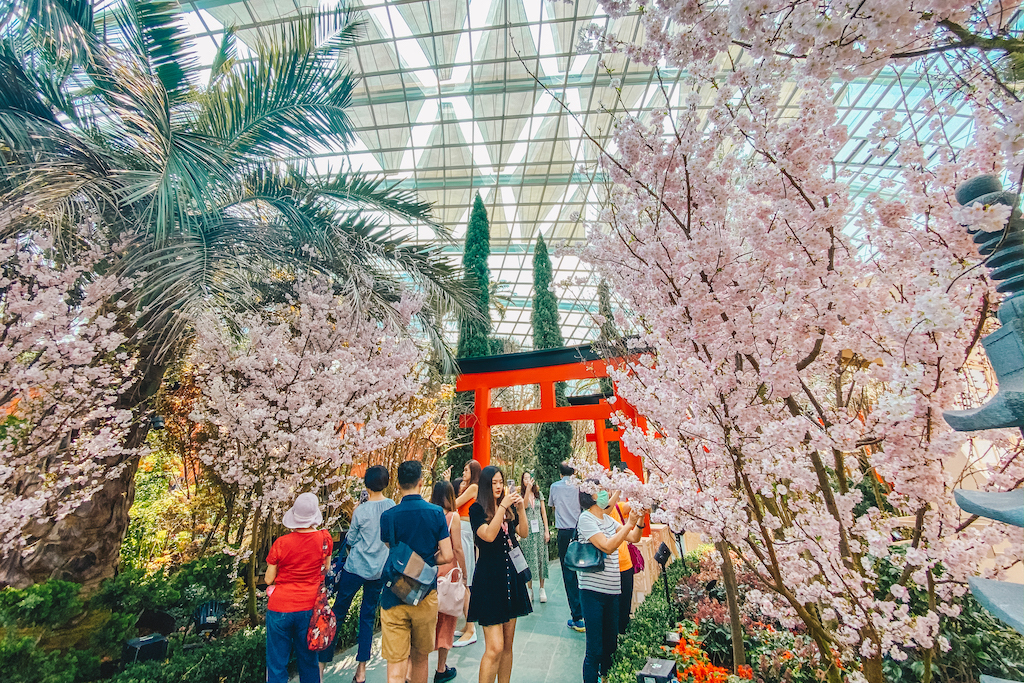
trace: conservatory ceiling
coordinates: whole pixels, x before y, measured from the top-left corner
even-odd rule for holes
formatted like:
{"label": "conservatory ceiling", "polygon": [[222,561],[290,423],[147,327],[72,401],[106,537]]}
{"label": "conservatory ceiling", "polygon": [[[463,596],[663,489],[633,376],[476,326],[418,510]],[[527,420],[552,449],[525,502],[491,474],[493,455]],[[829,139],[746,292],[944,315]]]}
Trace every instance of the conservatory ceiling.
{"label": "conservatory ceiling", "polygon": [[[503,283],[506,309],[496,332],[530,348],[531,257],[536,236],[572,243],[586,239],[581,217],[593,216],[605,193],[605,181],[597,166],[598,146],[584,137],[584,129],[600,144],[606,141],[613,117],[627,111],[641,114],[679,101],[678,71],[657,72],[620,56],[577,52],[581,31],[593,23],[604,26],[610,22],[593,0],[566,3],[559,0],[352,0],[351,7],[364,13],[365,29],[350,57],[353,70],[362,77],[351,109],[358,140],[346,153],[328,149],[311,161],[323,172],[346,165],[390,178],[433,204],[436,215],[460,239],[464,236],[474,193],[481,193],[491,221],[491,278]],[[914,111],[924,97],[936,97],[926,77],[947,71],[941,56],[924,70],[889,71],[873,79],[837,85],[835,100],[852,135],[837,170],[852,172],[854,193],[859,202],[882,188],[894,173],[894,159],[872,155],[866,139],[879,115],[886,110]],[[235,26],[242,43],[254,44],[259,34],[305,10],[336,7],[334,0],[181,0],[205,63],[210,64],[224,26]],[[569,345],[593,339],[596,292],[592,284],[560,288],[563,331]],[[924,136],[944,135],[961,146],[970,134],[970,116],[958,110],[936,131],[921,125]],[[579,282],[590,273],[574,256],[554,256],[555,280]],[[636,19],[629,16],[613,24],[620,36],[636,35]],[[418,241],[434,237],[427,227],[394,225]],[[788,107],[796,106],[796,88],[782,95]],[[849,230],[857,231],[857,214],[851,215]],[[611,86],[613,76],[622,84],[619,92]],[[458,255],[462,244],[447,247]]]}

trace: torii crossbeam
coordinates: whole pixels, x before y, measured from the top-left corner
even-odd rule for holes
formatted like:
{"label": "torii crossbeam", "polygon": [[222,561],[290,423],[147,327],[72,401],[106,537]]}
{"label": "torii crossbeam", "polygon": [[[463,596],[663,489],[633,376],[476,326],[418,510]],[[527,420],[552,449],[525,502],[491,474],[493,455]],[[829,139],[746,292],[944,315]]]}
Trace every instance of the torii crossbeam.
{"label": "torii crossbeam", "polygon": [[[609,467],[608,442],[620,440],[617,429],[606,428],[605,421],[617,412],[646,430],[646,419],[618,396],[613,407],[603,395],[568,397],[570,406],[555,405],[555,384],[562,381],[608,377],[608,367],[616,367],[625,361],[621,358],[605,359],[590,345],[572,347],[458,360],[461,373],[456,384],[456,391],[474,391],[474,413],[460,416],[460,426],[474,429],[473,456],[483,467],[490,463],[490,428],[497,425],[524,424],[585,420],[594,422],[594,431],[586,440],[595,442],[599,464]],[[539,384],[541,406],[537,409],[509,411],[491,405],[492,390],[497,388]],[[620,443],[621,460],[644,482],[644,473],[640,458],[632,454]]]}

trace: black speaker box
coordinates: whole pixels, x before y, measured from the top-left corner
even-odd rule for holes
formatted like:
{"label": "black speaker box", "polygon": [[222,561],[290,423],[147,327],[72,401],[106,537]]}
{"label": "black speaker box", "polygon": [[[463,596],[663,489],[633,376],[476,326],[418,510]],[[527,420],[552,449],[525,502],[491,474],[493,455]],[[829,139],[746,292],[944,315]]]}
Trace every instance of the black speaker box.
{"label": "black speaker box", "polygon": [[157,633],[129,640],[125,643],[122,653],[122,664],[126,666],[133,663],[154,660],[161,661],[166,659],[168,648],[168,640],[162,635]]}

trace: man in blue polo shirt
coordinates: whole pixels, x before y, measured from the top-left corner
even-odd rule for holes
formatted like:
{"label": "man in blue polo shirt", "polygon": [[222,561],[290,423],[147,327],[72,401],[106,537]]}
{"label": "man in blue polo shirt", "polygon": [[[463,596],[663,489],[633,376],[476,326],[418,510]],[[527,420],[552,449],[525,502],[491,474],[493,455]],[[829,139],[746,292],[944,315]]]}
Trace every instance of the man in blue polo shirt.
{"label": "man in blue polo shirt", "polygon": [[[382,657],[387,661],[387,683],[427,683],[429,653],[434,650],[438,602],[435,582],[432,591],[415,606],[406,604],[386,587],[381,594]],[[425,501],[420,494],[422,465],[419,461],[412,460],[401,463],[397,476],[401,502],[381,515],[381,540],[391,548],[400,543],[405,543],[427,563],[434,566],[454,561],[454,552],[446,520],[442,509]],[[407,673],[405,663],[411,659]]]}

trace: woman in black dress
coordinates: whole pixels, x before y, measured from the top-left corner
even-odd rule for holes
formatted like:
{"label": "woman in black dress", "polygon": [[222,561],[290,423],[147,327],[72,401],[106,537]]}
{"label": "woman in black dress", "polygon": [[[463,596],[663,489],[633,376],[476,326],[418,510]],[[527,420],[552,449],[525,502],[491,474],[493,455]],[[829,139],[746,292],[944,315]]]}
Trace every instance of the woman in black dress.
{"label": "woman in black dress", "polygon": [[504,475],[498,467],[488,466],[481,471],[477,500],[469,509],[470,522],[479,553],[474,578],[474,587],[470,600],[468,619],[478,623],[483,629],[486,650],[480,662],[479,683],[509,683],[513,664],[512,649],[516,619],[533,612],[526,585],[530,578],[529,570],[516,536],[525,538],[529,531],[523,500],[514,485],[505,490]]}

